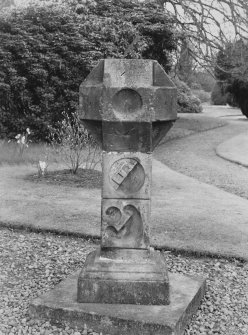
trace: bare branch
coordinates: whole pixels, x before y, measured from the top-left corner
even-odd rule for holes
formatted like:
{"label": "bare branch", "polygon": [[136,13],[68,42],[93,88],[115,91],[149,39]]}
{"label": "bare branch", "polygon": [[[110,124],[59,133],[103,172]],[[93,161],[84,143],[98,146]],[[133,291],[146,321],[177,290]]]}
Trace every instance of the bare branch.
{"label": "bare branch", "polygon": [[187,38],[190,53],[195,61],[201,66],[209,68],[214,64],[217,52],[222,49],[225,49],[225,46],[232,41],[242,40],[248,43],[248,0],[171,0],[167,0],[163,2],[163,7],[167,14],[171,16],[175,23],[176,28],[179,35],[183,40]]}

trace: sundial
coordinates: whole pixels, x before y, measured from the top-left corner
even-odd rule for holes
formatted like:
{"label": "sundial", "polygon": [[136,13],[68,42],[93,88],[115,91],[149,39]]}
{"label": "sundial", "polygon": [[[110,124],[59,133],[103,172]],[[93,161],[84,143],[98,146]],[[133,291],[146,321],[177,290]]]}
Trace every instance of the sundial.
{"label": "sundial", "polygon": [[61,323],[65,321],[71,325],[85,330],[85,325],[99,332],[114,335],[182,335],[190,318],[197,309],[205,290],[205,280],[168,272],[163,254],[150,247],[151,206],[152,152],[169,130],[176,119],[177,92],[173,83],[158,63],[152,60],[132,59],[106,59],[100,61],[80,86],[80,98],[79,113],[81,120],[102,147],[101,228],[101,239],[100,246],[88,255],[81,270],[65,280],[49,292],[34,301],[31,306],[32,315],[48,318],[55,323]]}
{"label": "sundial", "polygon": [[148,60],[122,60],[109,59],[101,61],[81,85],[80,90],[80,116],[85,125],[103,148],[102,156],[103,174],[101,221],[101,246],[99,250],[91,255],[80,275],[78,281],[78,301],[114,303],[139,304],[146,303],[155,305],[168,304],[170,300],[168,274],[161,255],[150,250],[149,230],[151,211],[151,188],[152,152],[170,128],[177,117],[176,110],[176,100],[177,94],[175,86],[156,61]]}

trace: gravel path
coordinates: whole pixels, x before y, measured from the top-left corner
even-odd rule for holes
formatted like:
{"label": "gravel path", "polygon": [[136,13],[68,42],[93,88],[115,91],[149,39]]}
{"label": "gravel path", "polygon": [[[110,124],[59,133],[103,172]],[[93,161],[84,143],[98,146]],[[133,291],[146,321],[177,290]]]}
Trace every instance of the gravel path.
{"label": "gravel path", "polygon": [[[88,334],[97,335],[95,331],[86,328],[80,331],[71,328],[67,325],[64,329],[53,326],[48,322],[31,320],[28,315],[28,305],[30,300],[48,290],[69,274],[82,266],[86,256],[95,246],[92,242],[77,238],[70,238],[53,235],[31,233],[24,231],[14,231],[6,229],[0,229],[0,246],[1,251],[0,264],[1,271],[0,278],[0,334],[17,335],[25,334],[62,335],[84,335]],[[201,306],[185,334],[210,335],[216,334],[223,335],[239,335],[248,333],[248,319],[247,315],[248,305],[248,289],[247,284],[248,266],[238,261],[229,261],[222,259],[203,258],[199,259],[165,253],[169,271],[193,275],[202,275],[207,277],[207,293]]]}
{"label": "gravel path", "polygon": [[248,173],[247,168],[225,160],[217,156],[215,150],[218,145],[227,140],[243,132],[247,131],[248,127],[247,123],[242,121],[235,121],[220,128],[210,130],[188,136],[185,138],[174,139],[163,144],[157,149],[154,156],[163,163],[174,170],[208,184],[214,185],[226,191],[248,199]]}

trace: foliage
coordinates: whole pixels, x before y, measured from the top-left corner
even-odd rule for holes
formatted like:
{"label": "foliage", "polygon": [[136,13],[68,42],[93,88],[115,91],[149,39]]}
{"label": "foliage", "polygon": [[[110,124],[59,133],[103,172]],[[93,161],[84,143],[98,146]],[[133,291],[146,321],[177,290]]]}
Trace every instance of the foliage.
{"label": "foliage", "polygon": [[201,102],[197,97],[193,95],[188,85],[177,78],[173,79],[177,87],[178,93],[177,105],[179,114],[180,113],[200,113],[202,110]]}
{"label": "foliage", "polygon": [[181,37],[181,42],[179,46],[183,47],[184,40],[187,39],[188,47],[188,51],[197,64],[201,65],[201,67],[206,68],[210,71],[212,70],[217,52],[232,39],[242,39],[247,40],[248,26],[248,2],[243,0],[184,0],[159,0],[168,14],[170,14],[176,25],[178,33]]}
{"label": "foliage", "polygon": [[156,59],[163,65],[166,70],[170,69],[171,63],[170,52],[176,48],[175,40],[170,22],[153,1],[145,6],[139,2],[127,0],[110,1],[106,0],[100,0],[96,2],[92,1],[74,9],[65,4],[35,5],[13,11],[9,14],[2,15],[0,22],[0,137],[13,137],[19,130],[24,131],[28,125],[32,130],[32,137],[36,140],[45,140],[49,134],[49,126],[54,127],[56,123],[62,120],[61,112],[64,111],[67,115],[71,115],[77,110],[79,85],[99,59],[108,57],[121,58],[151,58]]}
{"label": "foliage", "polygon": [[211,93],[205,91],[201,89],[193,89],[191,90],[194,96],[195,95],[201,102],[202,103],[210,103],[211,99]]}
{"label": "foliage", "polygon": [[188,85],[191,86],[193,77],[193,60],[191,54],[190,55],[188,44],[186,39],[182,41],[182,47],[181,45],[180,55],[178,61],[177,68],[176,72],[180,80],[184,82]]}
{"label": "foliage", "polygon": [[63,113],[64,119],[57,124],[57,128],[50,128],[51,143],[56,153],[67,166],[73,174],[77,173],[79,167],[84,163],[85,165],[85,169],[94,169],[99,162],[96,157],[98,157],[97,152],[98,147],[92,136],[88,133],[87,129],[85,129],[76,113],[73,113],[69,118],[69,114]]}
{"label": "foliage", "polygon": [[215,72],[216,77],[219,81],[222,89],[227,95],[227,102],[233,106],[239,106],[243,114],[248,117],[248,51],[248,46],[242,39],[234,43],[229,43],[225,48],[220,50],[218,54],[216,63]]}
{"label": "foliage", "polygon": [[0,3],[0,10],[1,10],[5,8],[7,8],[11,6],[15,5],[14,0],[1,0]]}
{"label": "foliage", "polygon": [[216,82],[214,86],[213,90],[211,94],[211,101],[213,105],[226,105],[227,103],[227,95],[224,91],[222,87],[219,82]]}
{"label": "foliage", "polygon": [[216,81],[214,77],[209,72],[205,71],[194,71],[194,83],[198,84],[198,88],[202,88],[203,90],[207,92],[211,92]]}
{"label": "foliage", "polygon": [[231,95],[232,97],[232,102],[231,100],[232,105],[240,107],[241,110],[244,116],[245,115],[248,119],[248,80],[240,79],[236,78],[229,81],[229,84],[226,89]]}
{"label": "foliage", "polygon": [[41,160],[45,161],[49,161],[49,163],[57,163],[59,158],[55,155],[50,152],[50,146],[46,143],[29,143],[28,150],[24,150],[23,155],[20,155],[20,149],[15,141],[0,140],[0,164],[16,165],[21,164],[33,164],[36,166],[38,161]]}
{"label": "foliage", "polygon": [[29,144],[29,136],[31,133],[29,128],[27,128],[25,132],[26,133],[20,134],[20,133],[15,136],[16,142],[19,148],[19,152],[20,156],[23,156],[23,153],[26,148],[28,148]]}

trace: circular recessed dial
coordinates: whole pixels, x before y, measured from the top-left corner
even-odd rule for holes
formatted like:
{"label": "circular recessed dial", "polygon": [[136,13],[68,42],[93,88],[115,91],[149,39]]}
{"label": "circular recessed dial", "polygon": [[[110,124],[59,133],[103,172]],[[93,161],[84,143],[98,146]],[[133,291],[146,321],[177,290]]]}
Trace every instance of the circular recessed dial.
{"label": "circular recessed dial", "polygon": [[112,186],[116,191],[120,191],[126,194],[135,193],[139,191],[144,184],[145,180],[145,172],[143,166],[139,162],[139,161],[133,158],[123,158],[118,160],[111,166],[109,176],[110,182]]}
{"label": "circular recessed dial", "polygon": [[126,88],[119,91],[114,95],[112,102],[114,111],[122,115],[122,117],[137,114],[141,111],[143,103],[142,104],[142,99],[138,92],[134,91],[136,90]]}

